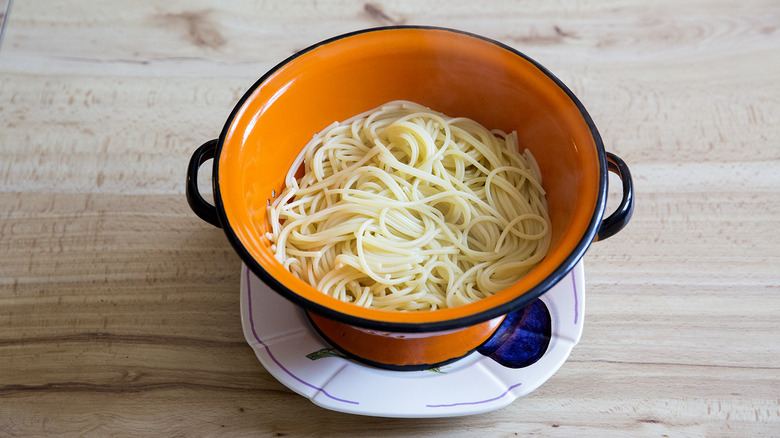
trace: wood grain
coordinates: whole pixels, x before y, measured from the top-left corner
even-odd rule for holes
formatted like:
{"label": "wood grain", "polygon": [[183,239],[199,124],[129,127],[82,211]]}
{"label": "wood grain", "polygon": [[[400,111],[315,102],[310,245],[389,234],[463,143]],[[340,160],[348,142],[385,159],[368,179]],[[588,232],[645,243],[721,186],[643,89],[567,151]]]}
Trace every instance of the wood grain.
{"label": "wood grain", "polygon": [[[780,436],[780,234],[780,147],[776,139],[780,115],[780,5],[776,1],[716,2],[692,1],[468,2],[370,1],[211,2],[207,1],[65,2],[14,2],[5,18],[0,57],[0,381],[0,436],[516,436]],[[184,200],[184,169],[194,148],[218,135],[228,114],[245,89],[272,66],[310,44],[346,31],[392,24],[428,24],[464,29],[510,44],[548,67],[579,96],[596,122],[607,147],[629,163],[636,186],[636,212],[626,231],[592,245],[585,258],[587,296],[584,336],[560,371],[538,390],[499,411],[463,418],[413,420],[361,417],[328,411],[291,392],[264,370],[244,340],[238,310],[239,260],[221,231],[197,219]],[[615,205],[620,193],[611,188],[610,207]]]}

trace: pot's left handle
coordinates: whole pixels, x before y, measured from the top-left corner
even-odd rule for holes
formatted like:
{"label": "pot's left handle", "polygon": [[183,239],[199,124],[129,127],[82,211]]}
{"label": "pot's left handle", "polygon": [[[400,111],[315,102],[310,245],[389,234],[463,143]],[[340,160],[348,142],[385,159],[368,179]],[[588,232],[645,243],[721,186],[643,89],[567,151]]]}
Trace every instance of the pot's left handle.
{"label": "pot's left handle", "polygon": [[221,228],[217,213],[216,207],[205,200],[199,191],[198,184],[198,172],[201,165],[208,160],[214,158],[218,142],[216,139],[205,143],[194,152],[189,162],[187,173],[186,192],[186,197],[189,204],[194,213],[203,220],[217,227]]}

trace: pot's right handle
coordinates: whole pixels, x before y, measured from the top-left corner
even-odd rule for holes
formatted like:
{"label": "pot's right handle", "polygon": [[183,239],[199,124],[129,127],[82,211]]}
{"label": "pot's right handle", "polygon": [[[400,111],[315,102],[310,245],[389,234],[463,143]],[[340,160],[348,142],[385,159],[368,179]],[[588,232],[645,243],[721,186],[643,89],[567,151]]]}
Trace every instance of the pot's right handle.
{"label": "pot's right handle", "polygon": [[217,227],[221,227],[216,207],[205,200],[199,191],[198,184],[198,172],[201,165],[210,159],[214,158],[218,141],[215,139],[205,143],[194,152],[189,162],[187,173],[186,190],[186,197],[189,204],[194,213],[203,220]]}
{"label": "pot's right handle", "polygon": [[622,199],[620,204],[616,210],[608,217],[602,221],[597,233],[596,241],[603,240],[617,233],[627,225],[632,215],[634,206],[633,184],[629,168],[621,158],[607,151],[606,155],[608,167],[608,171],[615,173],[622,180]]}

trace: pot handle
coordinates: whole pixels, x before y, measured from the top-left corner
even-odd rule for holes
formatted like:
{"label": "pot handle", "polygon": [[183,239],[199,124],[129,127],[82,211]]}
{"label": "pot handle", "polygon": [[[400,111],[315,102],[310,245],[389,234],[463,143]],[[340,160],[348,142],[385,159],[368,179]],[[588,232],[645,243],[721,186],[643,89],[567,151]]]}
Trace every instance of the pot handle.
{"label": "pot handle", "polygon": [[620,205],[610,216],[603,220],[597,232],[596,241],[603,240],[617,233],[627,225],[632,215],[634,206],[633,184],[629,169],[625,163],[621,158],[614,154],[607,152],[606,155],[608,167],[608,171],[612,172],[618,175],[622,182],[622,199]]}
{"label": "pot handle", "polygon": [[218,141],[215,139],[207,142],[200,146],[193,154],[189,162],[187,171],[186,192],[186,197],[190,207],[197,216],[203,220],[217,227],[222,228],[218,217],[216,207],[204,199],[200,193],[198,187],[198,172],[201,165],[208,160],[214,158]]}

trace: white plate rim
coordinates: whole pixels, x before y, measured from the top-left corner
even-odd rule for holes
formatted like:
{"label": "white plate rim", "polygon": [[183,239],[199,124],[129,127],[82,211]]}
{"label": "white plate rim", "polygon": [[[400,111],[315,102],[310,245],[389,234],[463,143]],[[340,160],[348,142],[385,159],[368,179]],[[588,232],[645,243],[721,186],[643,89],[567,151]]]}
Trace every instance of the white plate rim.
{"label": "white plate rim", "polygon": [[326,409],[360,415],[409,418],[431,418],[479,414],[504,407],[541,386],[562,366],[581,337],[584,323],[585,286],[583,261],[580,261],[562,280],[540,297],[550,312],[552,320],[552,337],[547,350],[539,361],[527,367],[518,369],[506,368],[488,357],[475,352],[452,364],[441,367],[440,372],[422,371],[411,372],[382,370],[340,357],[328,357],[314,361],[305,355],[330,346],[316,334],[301,309],[270,289],[243,264],[241,270],[240,304],[242,326],[245,338],[266,370],[288,388]]}

